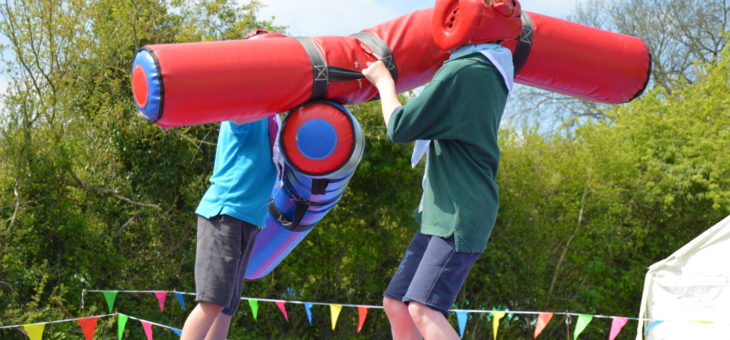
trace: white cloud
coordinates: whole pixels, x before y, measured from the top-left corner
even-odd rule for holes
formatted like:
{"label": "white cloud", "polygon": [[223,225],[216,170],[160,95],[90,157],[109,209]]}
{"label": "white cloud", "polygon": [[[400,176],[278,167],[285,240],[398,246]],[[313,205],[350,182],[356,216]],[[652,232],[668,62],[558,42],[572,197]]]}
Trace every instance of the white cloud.
{"label": "white cloud", "polygon": [[[432,7],[435,0],[400,0],[396,1],[388,0],[310,0],[306,1],[298,0],[263,0],[265,7],[258,13],[260,19],[267,19],[274,16],[274,24],[288,26],[290,35],[299,36],[344,35],[350,34],[422,8]],[[521,3],[524,10],[555,17],[564,18],[571,12],[579,0],[557,0],[553,1],[535,0],[522,0]]]}

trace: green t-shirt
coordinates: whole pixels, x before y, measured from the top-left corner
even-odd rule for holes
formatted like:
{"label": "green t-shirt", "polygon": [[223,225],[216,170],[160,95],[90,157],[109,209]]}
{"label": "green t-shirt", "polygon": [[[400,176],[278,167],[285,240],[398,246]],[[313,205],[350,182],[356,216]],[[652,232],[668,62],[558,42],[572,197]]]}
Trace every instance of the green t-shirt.
{"label": "green t-shirt", "polygon": [[495,181],[500,155],[497,139],[498,129],[506,102],[508,93],[500,73],[482,54],[474,53],[445,62],[422,92],[405,105],[398,108],[392,114],[388,127],[388,135],[394,143],[407,143],[418,139],[431,140],[426,181],[424,187],[423,212],[415,214],[424,234],[445,237],[454,236],[457,251],[481,253],[485,250],[487,241],[495,223],[498,206],[498,187]]}

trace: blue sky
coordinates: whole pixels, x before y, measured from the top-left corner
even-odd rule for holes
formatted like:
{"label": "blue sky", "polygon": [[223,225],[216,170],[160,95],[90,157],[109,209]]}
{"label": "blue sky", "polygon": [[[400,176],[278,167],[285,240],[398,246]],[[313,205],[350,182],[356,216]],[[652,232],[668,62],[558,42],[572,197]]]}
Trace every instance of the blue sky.
{"label": "blue sky", "polygon": [[[279,0],[261,0],[266,5],[259,13],[259,19],[267,19],[273,17],[275,24],[288,26],[290,35],[314,36],[319,35],[347,35],[416,10],[433,6],[435,0]],[[564,19],[572,11],[578,0],[556,0],[552,1],[538,0],[522,0],[521,4],[525,10]]]}

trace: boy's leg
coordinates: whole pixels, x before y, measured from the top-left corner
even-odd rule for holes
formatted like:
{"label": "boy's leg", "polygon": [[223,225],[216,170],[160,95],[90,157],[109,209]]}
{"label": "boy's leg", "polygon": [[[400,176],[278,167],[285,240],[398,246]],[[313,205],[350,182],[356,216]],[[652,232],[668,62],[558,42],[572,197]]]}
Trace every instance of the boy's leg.
{"label": "boy's leg", "polygon": [[204,340],[219,340],[226,339],[229,329],[232,317],[224,313],[219,313],[209,330]]}
{"label": "boy's leg", "polygon": [[259,228],[230,216],[222,215],[208,219],[200,217],[198,223],[195,275],[196,287],[196,301],[200,303],[188,318],[183,329],[183,335],[190,334],[191,338],[183,337],[183,340],[192,339],[225,339],[230,323],[231,317],[237,309],[240,302],[241,288],[246,265],[253,245],[253,241],[258,233]]}
{"label": "boy's leg", "polygon": [[416,232],[405,252],[397,269],[384,293],[383,305],[391,327],[392,335],[394,339],[421,339],[421,335],[415,325],[409,314],[407,305],[402,301],[409,287],[423,255],[428,245],[430,237],[419,232]]}
{"label": "boy's leg", "polygon": [[391,327],[391,332],[393,339],[420,340],[421,336],[408,311],[408,306],[403,302],[384,296],[383,305]]}
{"label": "boy's leg", "polygon": [[415,272],[411,283],[402,301],[409,303],[409,313],[417,327],[425,339],[458,339],[458,335],[448,321],[449,309],[454,302],[465,281],[472,266],[478,257],[478,253],[457,252],[455,248],[454,236],[446,238],[431,235],[426,249]]}
{"label": "boy's leg", "polygon": [[459,339],[458,335],[446,318],[442,313],[423,304],[416,302],[410,302],[408,305],[408,311],[416,327],[425,340],[439,339]]}
{"label": "boy's leg", "polygon": [[189,315],[184,324],[180,340],[198,340],[203,339],[219,315],[221,315],[222,306],[211,303],[200,301]]}

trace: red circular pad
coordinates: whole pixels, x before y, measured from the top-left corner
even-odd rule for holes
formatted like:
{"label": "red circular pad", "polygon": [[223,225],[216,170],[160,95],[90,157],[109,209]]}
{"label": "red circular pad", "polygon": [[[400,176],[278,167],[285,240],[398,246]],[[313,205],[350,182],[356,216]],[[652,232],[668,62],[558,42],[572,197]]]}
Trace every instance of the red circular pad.
{"label": "red circular pad", "polygon": [[146,107],[148,99],[148,86],[145,71],[141,65],[137,65],[134,69],[132,75],[132,89],[135,101],[138,107],[142,108]]}
{"label": "red circular pad", "polygon": [[[335,106],[320,102],[303,105],[291,111],[282,128],[281,135],[281,150],[291,166],[305,174],[314,175],[325,175],[335,171],[348,162],[354,149],[354,132],[353,123],[347,115]],[[327,157],[321,160],[314,160],[304,156],[297,146],[296,138],[299,128],[306,122],[314,119],[321,119],[327,121],[335,130],[337,137],[337,144],[334,151]]]}

